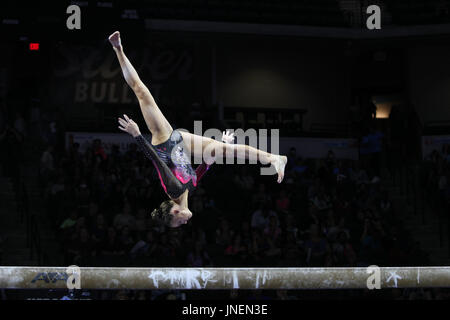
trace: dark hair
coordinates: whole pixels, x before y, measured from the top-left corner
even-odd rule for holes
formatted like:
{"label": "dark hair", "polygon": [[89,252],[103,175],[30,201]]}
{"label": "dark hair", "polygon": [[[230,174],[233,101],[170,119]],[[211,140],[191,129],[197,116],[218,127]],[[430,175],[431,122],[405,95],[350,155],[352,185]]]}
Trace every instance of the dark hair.
{"label": "dark hair", "polygon": [[153,210],[151,214],[152,219],[158,222],[159,223],[170,227],[173,216],[170,213],[171,208],[173,207],[174,203],[172,200],[167,200],[162,202],[159,208]]}

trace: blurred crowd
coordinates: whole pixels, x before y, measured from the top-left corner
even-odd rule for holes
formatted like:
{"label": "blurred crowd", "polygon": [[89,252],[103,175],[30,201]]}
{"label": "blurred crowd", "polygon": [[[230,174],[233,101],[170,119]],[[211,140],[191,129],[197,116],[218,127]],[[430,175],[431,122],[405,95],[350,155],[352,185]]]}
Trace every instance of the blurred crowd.
{"label": "blurred crowd", "polygon": [[[302,159],[292,147],[289,153],[284,183],[277,185],[274,176],[261,176],[258,165],[214,165],[190,197],[189,206],[194,215],[186,226],[174,229],[155,224],[148,214],[166,198],[153,166],[133,143],[125,153],[120,153],[118,147],[113,147],[110,153],[106,152],[100,140],[96,139],[82,152],[79,144],[75,143],[57,153],[51,144],[42,154],[40,172],[41,195],[45,199],[47,219],[52,222],[61,250],[52,254],[63,265],[95,266],[216,267],[246,266],[251,267],[302,267],[387,266],[429,265],[428,256],[406,230],[398,219],[399,208],[395,208],[381,178],[358,161],[336,159],[332,149],[321,159]],[[285,292],[273,291],[268,295],[285,295],[291,298],[299,297],[300,291],[291,297]],[[120,297],[137,299],[134,294],[121,292]],[[398,298],[405,298],[404,293],[398,293]],[[168,299],[177,295],[168,292]]]}
{"label": "blurred crowd", "polygon": [[[42,218],[51,223],[60,247],[58,251],[46,252],[49,262],[54,265],[111,266],[236,267],[240,266],[257,267],[299,267],[366,266],[374,264],[382,266],[430,265],[428,256],[406,230],[399,218],[400,208],[395,207],[379,173],[370,166],[373,161],[358,161],[337,159],[331,149],[322,159],[301,159],[294,147],[289,151],[285,179],[282,184],[277,184],[275,176],[261,176],[259,165],[213,165],[189,199],[189,206],[194,215],[186,226],[174,229],[155,224],[149,213],[166,198],[152,164],[132,142],[123,154],[117,145],[107,152],[101,140],[97,139],[81,150],[80,144],[71,142],[66,148],[62,142],[63,133],[52,118],[41,128],[34,128],[32,123],[27,125],[18,113],[13,123],[2,131],[4,138],[7,133],[11,140],[27,137],[32,140],[33,130],[40,130],[45,150],[40,154],[39,181],[42,199],[45,205]],[[448,205],[449,148],[443,153],[432,153],[427,159],[423,177],[430,186],[429,192],[433,192]],[[244,294],[248,299],[265,297],[287,299],[303,297],[303,291],[281,291],[223,292],[228,298]],[[175,292],[143,292],[121,291],[109,298],[132,299],[160,297],[182,299],[184,294]],[[437,298],[447,295],[444,291],[394,291],[385,293],[399,299],[409,299],[416,296]],[[359,296],[359,291],[349,291],[341,296]],[[16,164],[10,159],[5,168]],[[191,297],[202,293],[188,292]],[[99,298],[106,297],[107,293],[99,293]],[[17,148],[17,159],[22,149]]]}
{"label": "blurred crowd", "polygon": [[448,223],[450,217],[448,214],[450,206],[450,144],[444,144],[441,151],[434,149],[430,154],[426,156],[421,167],[421,182],[425,187],[426,196],[425,197],[429,202],[433,209],[433,211],[438,213],[442,219],[446,219]]}
{"label": "blurred crowd", "polygon": [[359,161],[337,160],[332,150],[321,160],[298,158],[293,147],[289,153],[284,184],[277,185],[273,176],[261,176],[257,165],[214,165],[191,196],[189,204],[194,217],[185,227],[174,229],[155,224],[148,214],[165,199],[153,166],[133,143],[126,153],[122,154],[115,147],[109,155],[103,149],[101,141],[97,139],[84,152],[80,152],[78,143],[73,143],[64,153],[56,154],[51,146],[42,154],[40,175],[43,195],[46,201],[48,218],[52,221],[60,243],[65,265],[185,266],[309,266],[313,267],[387,265],[393,266],[424,265],[428,263],[426,255],[403,228],[389,195],[378,176],[370,176]]}

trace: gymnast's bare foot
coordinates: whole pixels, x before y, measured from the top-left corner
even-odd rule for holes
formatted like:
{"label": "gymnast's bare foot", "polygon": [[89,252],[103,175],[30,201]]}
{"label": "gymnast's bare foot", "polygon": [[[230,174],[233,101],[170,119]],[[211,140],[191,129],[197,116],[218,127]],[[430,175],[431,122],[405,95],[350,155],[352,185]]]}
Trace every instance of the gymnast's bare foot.
{"label": "gymnast's bare foot", "polygon": [[287,158],[286,156],[274,155],[274,159],[271,163],[274,167],[275,168],[278,175],[277,183],[281,183],[284,177],[284,173],[286,164],[287,162]]}
{"label": "gymnast's bare foot", "polygon": [[115,31],[114,33],[110,35],[108,39],[112,46],[116,49],[120,49],[122,48],[120,36],[120,32],[119,31]]}

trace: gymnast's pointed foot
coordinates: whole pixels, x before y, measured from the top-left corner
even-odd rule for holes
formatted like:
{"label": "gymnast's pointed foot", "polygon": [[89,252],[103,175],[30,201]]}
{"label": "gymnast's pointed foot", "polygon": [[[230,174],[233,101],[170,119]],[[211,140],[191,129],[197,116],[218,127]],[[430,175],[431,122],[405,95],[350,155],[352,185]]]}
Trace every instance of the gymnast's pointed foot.
{"label": "gymnast's pointed foot", "polygon": [[115,31],[114,33],[110,35],[108,39],[111,44],[114,48],[121,48],[122,46],[121,44],[120,33],[119,31]]}
{"label": "gymnast's pointed foot", "polygon": [[285,166],[286,166],[287,161],[287,157],[285,156],[278,155],[274,155],[274,161],[272,161],[272,164],[275,168],[278,175],[277,183],[281,183],[284,177]]}

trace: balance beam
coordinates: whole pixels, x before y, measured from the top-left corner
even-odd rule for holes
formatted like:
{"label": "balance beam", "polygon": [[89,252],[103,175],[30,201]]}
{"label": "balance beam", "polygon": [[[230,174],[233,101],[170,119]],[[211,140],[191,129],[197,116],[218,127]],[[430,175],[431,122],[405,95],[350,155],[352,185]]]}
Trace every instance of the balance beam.
{"label": "balance beam", "polygon": [[[351,268],[149,268],[81,267],[75,277],[79,282],[81,289],[230,289],[349,289],[368,288],[368,282],[377,289],[392,288],[417,288],[450,287],[450,267],[380,267],[372,266],[367,268],[363,267]],[[20,266],[12,267],[0,267],[0,288],[9,289],[67,289],[68,279],[73,280],[73,269],[64,267],[24,267]]]}

